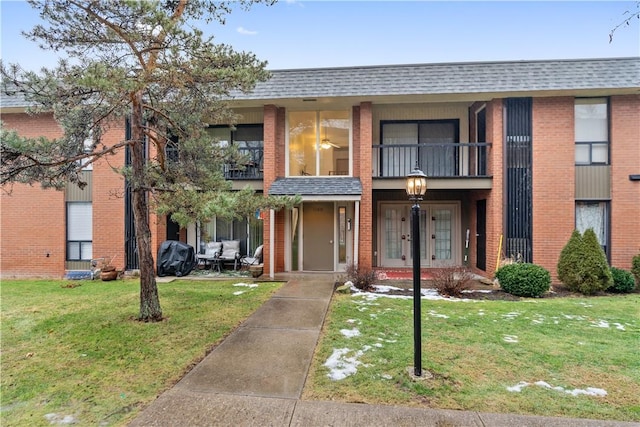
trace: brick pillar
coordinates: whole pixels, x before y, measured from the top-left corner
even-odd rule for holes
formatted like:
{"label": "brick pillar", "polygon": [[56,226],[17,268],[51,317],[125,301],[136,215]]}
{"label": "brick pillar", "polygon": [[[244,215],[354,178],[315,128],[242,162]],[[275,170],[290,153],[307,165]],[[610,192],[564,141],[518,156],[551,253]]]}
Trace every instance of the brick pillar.
{"label": "brick pillar", "polygon": [[[358,264],[364,268],[371,268],[373,264],[373,256],[372,252],[373,244],[373,205],[372,182],[372,147],[373,143],[372,136],[373,123],[372,114],[372,106],[371,102],[362,102],[359,107],[359,141],[354,141],[354,152],[358,151],[358,156],[359,166],[357,170],[354,168],[362,183],[362,193],[360,205],[359,232],[359,255]],[[356,117],[357,106],[353,112]],[[356,146],[359,150],[355,150]]]}
{"label": "brick pillar", "polygon": [[[269,189],[278,174],[276,159],[277,150],[278,108],[274,105],[264,105],[264,144],[263,167],[263,185],[265,197],[268,193]],[[264,268],[263,272],[266,276],[272,271],[272,267],[269,263],[271,251],[271,246],[270,233],[271,221],[268,211],[263,217],[263,252]],[[284,158],[284,153],[282,153],[280,158]]]}
{"label": "brick pillar", "polygon": [[487,256],[487,273],[490,277],[494,272],[498,255],[500,238],[503,233],[503,197],[504,185],[503,156],[504,152],[503,133],[503,116],[502,99],[493,100],[487,104],[486,121],[486,133],[487,141],[492,143],[491,147],[487,150],[488,164],[488,174],[493,177],[492,189],[488,195],[487,200],[486,246]]}

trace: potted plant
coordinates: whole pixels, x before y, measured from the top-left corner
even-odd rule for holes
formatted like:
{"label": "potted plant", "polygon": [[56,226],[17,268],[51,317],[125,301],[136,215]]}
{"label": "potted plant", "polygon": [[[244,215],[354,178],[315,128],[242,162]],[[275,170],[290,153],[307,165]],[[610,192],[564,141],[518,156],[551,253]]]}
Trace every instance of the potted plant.
{"label": "potted plant", "polygon": [[108,281],[115,280],[118,276],[118,272],[112,262],[115,257],[110,258],[105,257],[101,259],[99,266],[100,272],[100,277],[102,281]]}

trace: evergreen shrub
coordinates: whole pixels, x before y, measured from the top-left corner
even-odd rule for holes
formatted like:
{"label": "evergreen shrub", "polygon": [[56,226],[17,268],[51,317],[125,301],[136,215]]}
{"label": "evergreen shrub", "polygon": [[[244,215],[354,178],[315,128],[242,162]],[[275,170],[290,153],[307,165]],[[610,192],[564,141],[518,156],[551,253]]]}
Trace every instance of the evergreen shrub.
{"label": "evergreen shrub", "polygon": [[574,292],[578,291],[579,285],[582,280],[580,272],[580,264],[582,259],[583,245],[583,239],[581,234],[578,230],[574,230],[569,240],[562,250],[560,254],[557,266],[557,271],[558,279],[570,290]]}
{"label": "evergreen shrub", "polygon": [[607,290],[613,283],[611,272],[604,252],[598,241],[593,229],[589,228],[583,233],[583,249],[580,272],[582,280],[577,289],[580,293],[588,295]]}
{"label": "evergreen shrub", "polygon": [[551,281],[550,273],[542,267],[531,263],[516,263],[505,265],[497,270],[495,275],[504,291],[513,295],[527,297],[539,297],[550,289]]}
{"label": "evergreen shrub", "polygon": [[635,288],[635,281],[633,275],[629,272],[625,270],[615,267],[611,267],[611,272],[613,280],[613,284],[609,287],[609,291],[617,293],[628,293],[632,292]]}
{"label": "evergreen shrub", "polygon": [[636,283],[640,288],[640,253],[636,255],[635,255],[632,260],[632,265],[631,272],[635,278]]}

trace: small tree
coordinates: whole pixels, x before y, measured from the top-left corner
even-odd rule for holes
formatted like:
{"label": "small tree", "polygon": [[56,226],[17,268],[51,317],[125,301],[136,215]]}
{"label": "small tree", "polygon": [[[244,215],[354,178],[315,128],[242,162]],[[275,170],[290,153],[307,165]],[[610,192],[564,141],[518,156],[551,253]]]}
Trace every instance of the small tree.
{"label": "small tree", "polygon": [[583,233],[583,248],[580,272],[582,278],[581,282],[578,286],[578,290],[582,293],[588,295],[608,289],[613,283],[611,272],[604,252],[593,229],[589,228]]}
{"label": "small tree", "polygon": [[559,260],[557,266],[557,274],[560,281],[565,284],[569,290],[576,292],[582,279],[580,272],[580,266],[583,250],[583,241],[582,236],[578,230],[574,230],[569,240],[560,253]]}

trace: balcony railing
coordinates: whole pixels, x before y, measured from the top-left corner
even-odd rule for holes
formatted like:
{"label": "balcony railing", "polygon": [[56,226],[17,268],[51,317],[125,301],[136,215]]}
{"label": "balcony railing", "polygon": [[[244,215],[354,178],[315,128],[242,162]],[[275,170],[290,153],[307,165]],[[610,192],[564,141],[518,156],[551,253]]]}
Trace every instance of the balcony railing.
{"label": "balcony railing", "polygon": [[226,164],[224,170],[226,179],[239,180],[245,179],[248,180],[259,180],[263,179],[263,158],[264,150],[262,147],[254,148],[244,147],[238,149],[238,152],[246,156],[246,163],[240,164]]}
{"label": "balcony railing", "polygon": [[482,142],[484,143],[433,143],[411,144],[376,145],[372,147],[372,157],[373,177],[405,177],[417,165],[428,177],[487,177],[487,149],[492,143]]}

